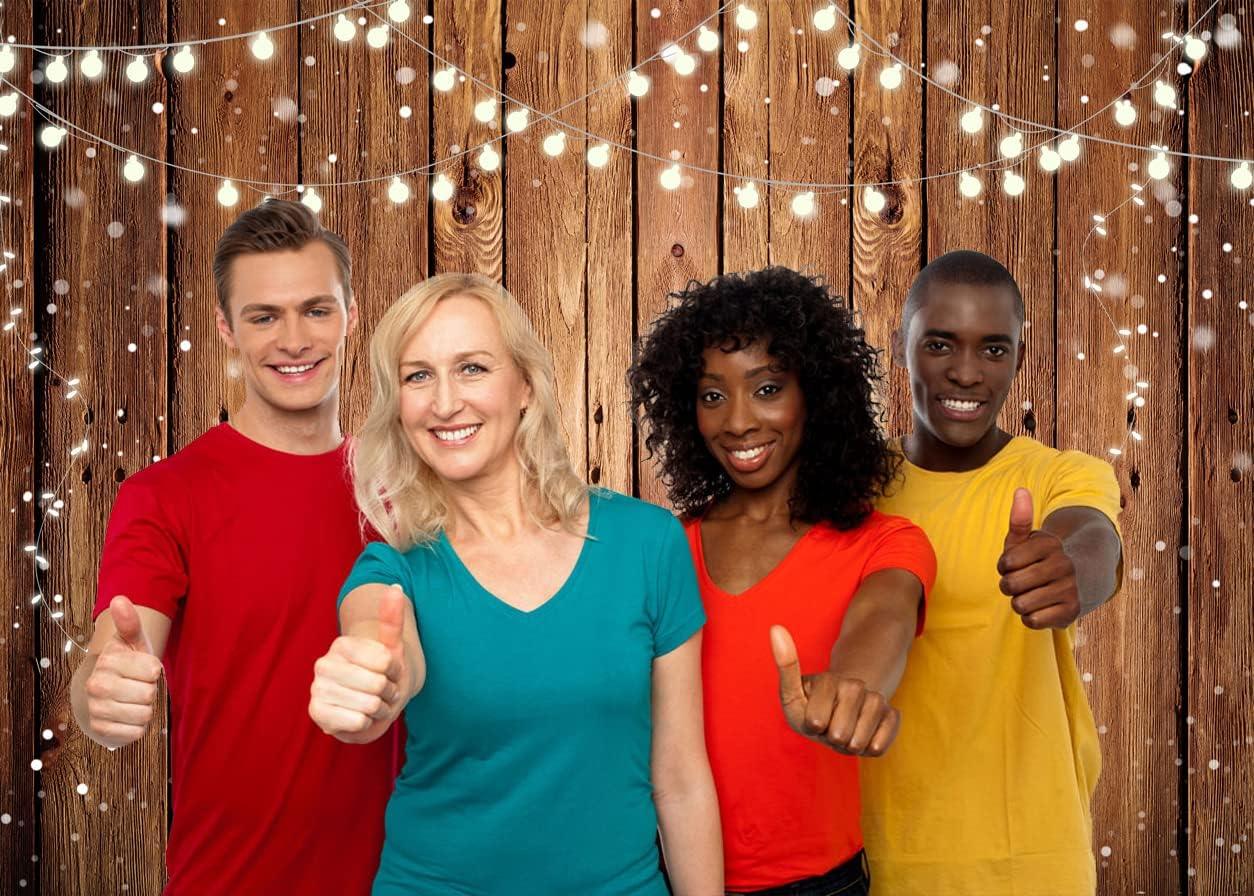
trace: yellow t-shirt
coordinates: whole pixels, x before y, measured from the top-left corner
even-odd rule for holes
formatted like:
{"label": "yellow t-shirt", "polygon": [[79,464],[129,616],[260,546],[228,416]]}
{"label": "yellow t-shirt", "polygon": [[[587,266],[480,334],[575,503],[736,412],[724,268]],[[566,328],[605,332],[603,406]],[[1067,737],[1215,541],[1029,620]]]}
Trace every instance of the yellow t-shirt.
{"label": "yellow t-shirt", "polygon": [[928,602],[925,631],[911,647],[904,679],[892,701],[902,713],[899,737],[884,757],[861,762],[864,835],[875,891],[894,896],[1092,896],[1096,889],[1090,802],[1101,764],[1096,728],[1073,655],[1073,629],[1034,631],[1025,627],[1000,590],[997,569],[1016,487],[1031,489],[1036,527],[1052,512],[1066,506],[1092,506],[1117,522],[1120,493],[1110,465],[1080,452],[1062,452],[1018,436],[981,468],[962,473],[931,472],[904,461],[903,477],[878,504],[878,510],[906,517],[926,531],[938,558],[938,574]]}

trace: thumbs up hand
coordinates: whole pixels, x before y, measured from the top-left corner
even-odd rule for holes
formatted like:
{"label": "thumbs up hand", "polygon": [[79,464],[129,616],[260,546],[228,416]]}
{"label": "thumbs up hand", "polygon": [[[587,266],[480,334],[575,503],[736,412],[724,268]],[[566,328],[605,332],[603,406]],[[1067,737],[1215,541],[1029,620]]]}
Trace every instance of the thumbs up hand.
{"label": "thumbs up hand", "polygon": [[325,732],[345,742],[364,743],[375,740],[386,731],[421,685],[421,649],[416,662],[407,655],[404,643],[405,617],[408,600],[399,585],[391,585],[379,600],[374,636],[344,635],[336,638],[327,654],[316,662],[309,709],[310,718]]}
{"label": "thumbs up hand", "polygon": [[1065,628],[1079,617],[1081,608],[1074,561],[1065,551],[1061,538],[1047,531],[1032,528],[1033,518],[1032,496],[1029,490],[1020,487],[1014,494],[1003,551],[996,566],[1001,576],[999,585],[1001,592],[1011,598],[1011,607],[1021,618],[1024,625],[1030,629]]}
{"label": "thumbs up hand", "polygon": [[85,682],[86,706],[86,725],[92,738],[110,747],[119,747],[141,740],[153,715],[153,707],[163,663],[153,652],[136,607],[127,597],[119,595],[111,600],[109,611],[115,630],[96,657],[94,667]]}
{"label": "thumbs up hand", "polygon": [[850,678],[840,678],[828,671],[802,676],[796,647],[790,634],[784,627],[776,625],[770,631],[772,652],[779,672],[780,701],[787,723],[796,733],[844,754],[872,757],[882,755],[892,743],[899,727],[900,715],[883,694],[869,689],[865,682]]}

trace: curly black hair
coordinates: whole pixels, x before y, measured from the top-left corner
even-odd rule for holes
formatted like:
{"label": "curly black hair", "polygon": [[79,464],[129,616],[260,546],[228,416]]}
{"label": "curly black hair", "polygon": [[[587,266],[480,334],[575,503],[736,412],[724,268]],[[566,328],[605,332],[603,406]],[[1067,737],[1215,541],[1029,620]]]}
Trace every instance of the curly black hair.
{"label": "curly black hair", "polygon": [[696,513],[730,493],[733,482],[707,448],[696,424],[697,384],[703,368],[702,353],[711,346],[733,351],[764,339],[767,351],[781,366],[797,374],[807,409],[796,487],[789,503],[793,519],[810,523],[827,522],[840,529],[854,529],[870,514],[874,500],[896,476],[900,460],[881,432],[882,410],[875,399],[874,386],[882,378],[877,351],[869,345],[854,315],[822,279],[777,266],[747,273],[723,275],[703,284],[695,281],[670,297],[678,302],[661,315],[637,347],[637,358],[628,373],[633,408],[648,430],[645,445],[650,457],[657,455],[670,500],[682,514]]}

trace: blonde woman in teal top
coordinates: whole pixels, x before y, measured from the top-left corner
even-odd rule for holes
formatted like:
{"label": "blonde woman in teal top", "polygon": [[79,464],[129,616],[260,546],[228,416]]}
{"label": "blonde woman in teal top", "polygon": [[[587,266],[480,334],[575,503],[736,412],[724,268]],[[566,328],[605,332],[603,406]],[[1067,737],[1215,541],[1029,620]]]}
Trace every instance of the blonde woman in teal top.
{"label": "blonde woman in teal top", "polygon": [[625,496],[585,487],[568,460],[557,414],[551,361],[512,296],[484,277],[457,274],[435,277],[412,289],[384,316],[371,341],[374,402],[352,456],[357,497],[367,522],[385,539],[364,551],[343,589],[339,609],[342,634],[316,666],[309,713],[325,732],[347,742],[377,739],[404,711],[408,735],[405,766],[387,810],[385,844],[373,892],[378,896],[409,893],[664,896],[655,836],[659,832],[675,894],[722,893],[722,860],[716,799],[703,742],[699,661],[703,614],[683,530],[668,512]]}

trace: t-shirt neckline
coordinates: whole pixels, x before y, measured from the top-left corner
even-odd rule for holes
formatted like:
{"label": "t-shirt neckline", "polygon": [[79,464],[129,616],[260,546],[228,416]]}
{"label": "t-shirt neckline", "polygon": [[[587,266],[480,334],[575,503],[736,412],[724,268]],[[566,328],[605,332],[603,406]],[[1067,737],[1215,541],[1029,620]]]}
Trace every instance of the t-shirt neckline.
{"label": "t-shirt neckline", "polygon": [[803,545],[815,531],[825,524],[815,523],[795,541],[788,551],[767,573],[740,592],[731,592],[718,585],[709,573],[707,564],[701,525],[705,517],[701,516],[694,520],[696,549],[694,560],[702,585],[707,586],[716,593],[727,598],[741,600],[750,598],[754,592],[766,585],[773,579],[787,566],[791,565],[795,556],[799,554]]}
{"label": "t-shirt neckline", "polygon": [[1022,446],[1023,442],[1035,442],[1027,437],[1017,435],[1012,437],[1001,449],[982,465],[969,470],[957,471],[945,471],[931,470],[915,464],[907,457],[900,438],[894,442],[903,461],[903,465],[911,474],[932,477],[956,479],[975,475],[999,465],[1007,458],[1013,457]]}
{"label": "t-shirt neckline", "polygon": [[340,458],[344,454],[349,440],[348,436],[344,436],[336,447],[328,451],[311,454],[288,452],[273,448],[256,441],[235,428],[229,421],[224,421],[216,427],[223,435],[239,446],[269,461],[300,464],[304,463],[317,464]]}

